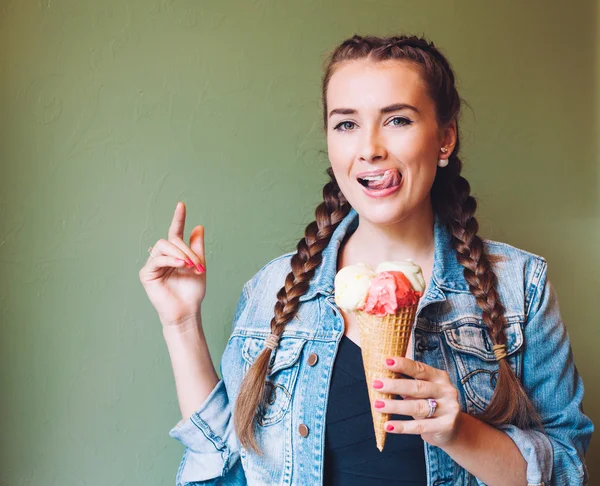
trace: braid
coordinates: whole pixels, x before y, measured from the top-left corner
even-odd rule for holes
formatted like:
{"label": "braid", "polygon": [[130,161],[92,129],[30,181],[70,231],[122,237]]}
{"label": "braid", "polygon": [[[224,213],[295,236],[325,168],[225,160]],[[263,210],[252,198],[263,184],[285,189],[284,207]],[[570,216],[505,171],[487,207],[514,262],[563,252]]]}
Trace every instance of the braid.
{"label": "braid", "polygon": [[[341,192],[330,167],[327,172],[331,179],[323,188],[323,201],[315,210],[316,219],[306,227],[304,237],[297,243],[297,251],[291,259],[291,272],[287,275],[284,285],[277,294],[277,301],[274,308],[274,316],[271,322],[271,332],[279,337],[284,332],[285,326],[297,313],[300,303],[299,298],[306,293],[316,269],[321,263],[323,251],[329,243],[332,235],[339,224],[349,212],[351,208]],[[254,425],[257,411],[264,405],[265,381],[272,352],[271,348],[265,347],[244,377],[236,403],[235,426],[236,434],[244,447],[253,449],[256,453],[261,453],[255,438]]]}
{"label": "braid", "polygon": [[[453,154],[448,168],[453,167],[447,174],[453,179],[447,178],[446,201],[439,204],[442,216],[452,233],[452,244],[456,252],[458,261],[464,268],[464,276],[469,285],[470,290],[482,311],[482,319],[486,325],[493,344],[501,345],[508,343],[505,331],[505,310],[497,291],[497,278],[491,266],[489,257],[485,251],[482,239],[477,234],[479,226],[474,214],[477,206],[475,198],[470,195],[470,186],[467,180],[459,174],[462,163],[458,157]],[[541,427],[541,421],[530,400],[506,359],[499,359],[498,380],[490,403],[479,418],[495,426],[506,423],[513,423],[521,428],[527,428],[533,423]]]}

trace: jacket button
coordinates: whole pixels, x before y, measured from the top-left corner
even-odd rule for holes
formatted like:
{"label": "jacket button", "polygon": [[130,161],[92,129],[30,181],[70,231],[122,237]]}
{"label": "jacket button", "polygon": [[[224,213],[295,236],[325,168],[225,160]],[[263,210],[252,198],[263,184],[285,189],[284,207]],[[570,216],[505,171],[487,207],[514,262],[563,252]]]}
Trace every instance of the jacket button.
{"label": "jacket button", "polygon": [[317,363],[318,359],[318,355],[314,353],[313,353],[309,355],[307,362],[311,367],[315,365]]}
{"label": "jacket button", "polygon": [[305,424],[301,424],[298,429],[299,432],[302,437],[305,438],[307,437],[309,433],[309,429],[308,428]]}

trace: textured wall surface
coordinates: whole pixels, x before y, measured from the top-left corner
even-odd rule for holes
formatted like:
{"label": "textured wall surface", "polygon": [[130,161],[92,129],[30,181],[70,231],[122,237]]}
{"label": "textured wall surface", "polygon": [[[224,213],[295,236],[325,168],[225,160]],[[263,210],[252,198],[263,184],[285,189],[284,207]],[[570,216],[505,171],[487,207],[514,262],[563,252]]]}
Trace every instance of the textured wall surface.
{"label": "textured wall surface", "polygon": [[[218,367],[242,284],[269,260],[294,248],[321,197],[327,160],[321,128],[320,95],[321,64],[326,52],[352,33],[424,33],[445,51],[457,72],[461,95],[467,102],[462,121],[464,170],[479,201],[481,233],[545,256],[571,337],[577,365],[586,383],[586,410],[596,422],[600,417],[600,378],[596,359],[600,335],[597,310],[600,265],[599,138],[600,90],[599,15],[597,1],[438,1],[272,0],[200,2],[177,0],[29,1],[1,0],[0,5],[0,298],[2,336],[0,340],[1,436],[0,486],[172,485],[183,449],[167,432],[180,419],[170,363],[158,319],[139,282],[138,271],[147,258],[146,248],[165,236],[177,201],[185,201],[188,209],[186,240],[193,225],[205,224],[209,274],[204,320],[213,360]],[[593,441],[588,456],[590,464],[600,461],[600,449]],[[590,467],[598,482],[600,470]]]}

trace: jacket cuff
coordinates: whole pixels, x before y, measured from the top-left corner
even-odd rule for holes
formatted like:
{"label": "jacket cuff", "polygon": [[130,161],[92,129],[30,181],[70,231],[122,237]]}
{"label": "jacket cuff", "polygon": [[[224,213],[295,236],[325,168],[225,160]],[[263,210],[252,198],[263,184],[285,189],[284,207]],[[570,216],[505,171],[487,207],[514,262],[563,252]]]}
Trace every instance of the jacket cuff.
{"label": "jacket cuff", "polygon": [[169,431],[169,435],[183,444],[186,448],[177,476],[177,484],[185,484],[189,482],[206,480],[225,475],[229,468],[232,452],[227,443],[227,437],[231,437],[233,433],[229,402],[223,380],[221,379],[197,411],[192,414],[186,421],[181,420]]}
{"label": "jacket cuff", "polygon": [[[517,446],[521,453],[527,463],[526,477],[528,486],[550,486],[553,467],[553,450],[552,443],[546,435],[539,431],[531,429],[523,430],[511,424],[506,424],[497,427],[510,437]],[[485,486],[485,483],[477,480],[479,486]]]}

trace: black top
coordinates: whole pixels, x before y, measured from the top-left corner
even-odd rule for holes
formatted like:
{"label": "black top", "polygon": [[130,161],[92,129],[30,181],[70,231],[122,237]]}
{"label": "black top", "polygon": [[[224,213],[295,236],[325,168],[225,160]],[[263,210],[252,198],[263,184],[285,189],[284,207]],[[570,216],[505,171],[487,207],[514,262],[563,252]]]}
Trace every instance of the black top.
{"label": "black top", "polygon": [[[382,453],[377,449],[372,419],[371,407],[363,364],[361,348],[344,334],[334,363],[329,394],[326,421],[324,472],[324,486],[387,486],[391,485],[414,486],[424,486],[427,482],[423,439],[418,435],[388,433]],[[390,420],[412,420],[412,417],[392,414]]]}

